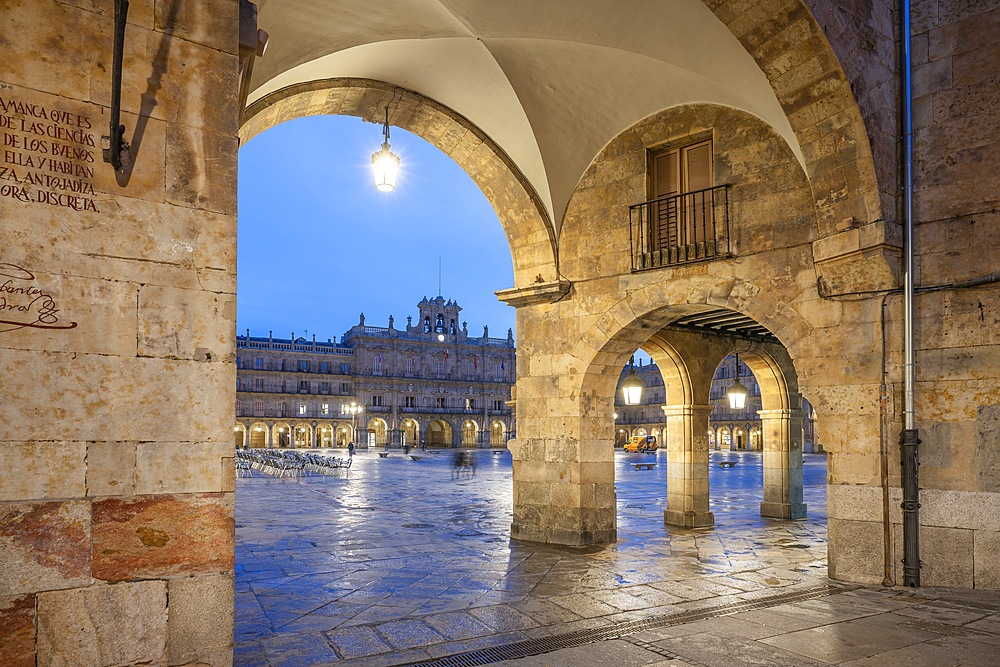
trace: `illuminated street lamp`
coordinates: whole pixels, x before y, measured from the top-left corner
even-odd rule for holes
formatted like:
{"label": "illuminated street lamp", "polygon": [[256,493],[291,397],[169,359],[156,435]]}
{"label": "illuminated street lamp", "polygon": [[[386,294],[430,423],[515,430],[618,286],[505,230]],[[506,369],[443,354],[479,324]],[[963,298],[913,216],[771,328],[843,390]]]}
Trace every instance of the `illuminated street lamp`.
{"label": "illuminated street lamp", "polygon": [[383,132],[385,140],[380,150],[372,155],[372,162],[376,189],[383,192],[390,192],[394,190],[396,183],[396,179],[400,164],[400,160],[398,156],[391,152],[389,142],[388,106],[385,106],[385,120]]}
{"label": "illuminated street lamp", "polygon": [[634,368],[634,355],[630,359],[630,371],[628,377],[621,383],[626,405],[636,405],[640,404],[643,386],[643,382],[639,377],[635,375]]}
{"label": "illuminated street lamp", "polygon": [[356,430],[355,426],[356,414],[363,412],[363,407],[352,402],[350,406],[345,406],[345,412],[352,416],[352,435],[351,440],[352,442],[356,441]]}
{"label": "illuminated street lamp", "polygon": [[729,399],[731,409],[738,410],[744,409],[746,399],[748,392],[747,388],[739,382],[739,362],[738,353],[736,353],[736,376],[734,382],[727,391],[727,395]]}

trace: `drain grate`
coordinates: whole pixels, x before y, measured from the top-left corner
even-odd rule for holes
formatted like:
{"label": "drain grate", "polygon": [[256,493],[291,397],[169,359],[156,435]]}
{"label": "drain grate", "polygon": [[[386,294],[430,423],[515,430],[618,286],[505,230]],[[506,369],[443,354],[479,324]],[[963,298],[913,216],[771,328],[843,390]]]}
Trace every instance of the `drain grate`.
{"label": "drain grate", "polygon": [[[822,597],[854,589],[847,586],[824,585],[820,587],[780,594],[760,599],[715,605],[705,608],[621,623],[601,628],[576,631],[540,638],[526,640],[452,655],[425,661],[405,663],[406,667],[474,667],[538,655],[566,648],[572,648],[611,639],[616,639],[647,630],[681,624],[739,612],[765,608]],[[635,645],[646,648],[648,643],[635,640],[625,640]],[[663,656],[663,649],[656,647],[648,649]],[[668,659],[678,657],[670,653]]]}

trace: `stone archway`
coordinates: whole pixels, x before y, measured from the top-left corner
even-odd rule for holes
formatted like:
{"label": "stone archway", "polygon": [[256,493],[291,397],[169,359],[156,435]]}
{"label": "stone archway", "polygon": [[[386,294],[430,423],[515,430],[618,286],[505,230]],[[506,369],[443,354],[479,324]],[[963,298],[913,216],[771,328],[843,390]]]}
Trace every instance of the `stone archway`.
{"label": "stone archway", "polygon": [[449,447],[453,446],[453,432],[451,424],[444,420],[439,419],[429,422],[426,432],[428,446],[443,447]]}

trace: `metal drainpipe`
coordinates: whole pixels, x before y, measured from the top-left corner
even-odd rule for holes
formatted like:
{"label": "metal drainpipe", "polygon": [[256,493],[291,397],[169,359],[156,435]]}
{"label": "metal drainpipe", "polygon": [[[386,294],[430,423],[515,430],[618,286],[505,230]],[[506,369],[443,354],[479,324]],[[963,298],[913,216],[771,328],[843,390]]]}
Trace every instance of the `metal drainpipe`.
{"label": "metal drainpipe", "polygon": [[904,427],[900,439],[902,478],[903,513],[904,586],[920,587],[918,474],[918,439],[915,423],[914,385],[915,381],[914,326],[914,283],[913,272],[914,260],[912,107],[912,73],[910,0],[901,0],[902,73],[903,175],[904,263]]}

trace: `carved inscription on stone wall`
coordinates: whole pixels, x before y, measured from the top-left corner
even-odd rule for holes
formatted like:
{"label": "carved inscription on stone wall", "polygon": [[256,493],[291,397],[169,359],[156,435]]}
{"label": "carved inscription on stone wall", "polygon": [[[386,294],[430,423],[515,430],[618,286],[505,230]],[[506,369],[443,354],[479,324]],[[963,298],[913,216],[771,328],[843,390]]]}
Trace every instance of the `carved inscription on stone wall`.
{"label": "carved inscription on stone wall", "polygon": [[0,198],[8,198],[27,203],[50,205],[81,211],[99,212],[94,200],[95,193],[93,186],[97,148],[93,125],[89,117],[63,110],[58,107],[27,102],[8,95],[0,94]]}
{"label": "carved inscription on stone wall", "polygon": [[77,326],[76,322],[60,322],[58,315],[59,310],[55,300],[51,294],[36,284],[34,274],[25,268],[9,263],[0,263],[0,333],[22,328],[45,329],[71,329]]}

